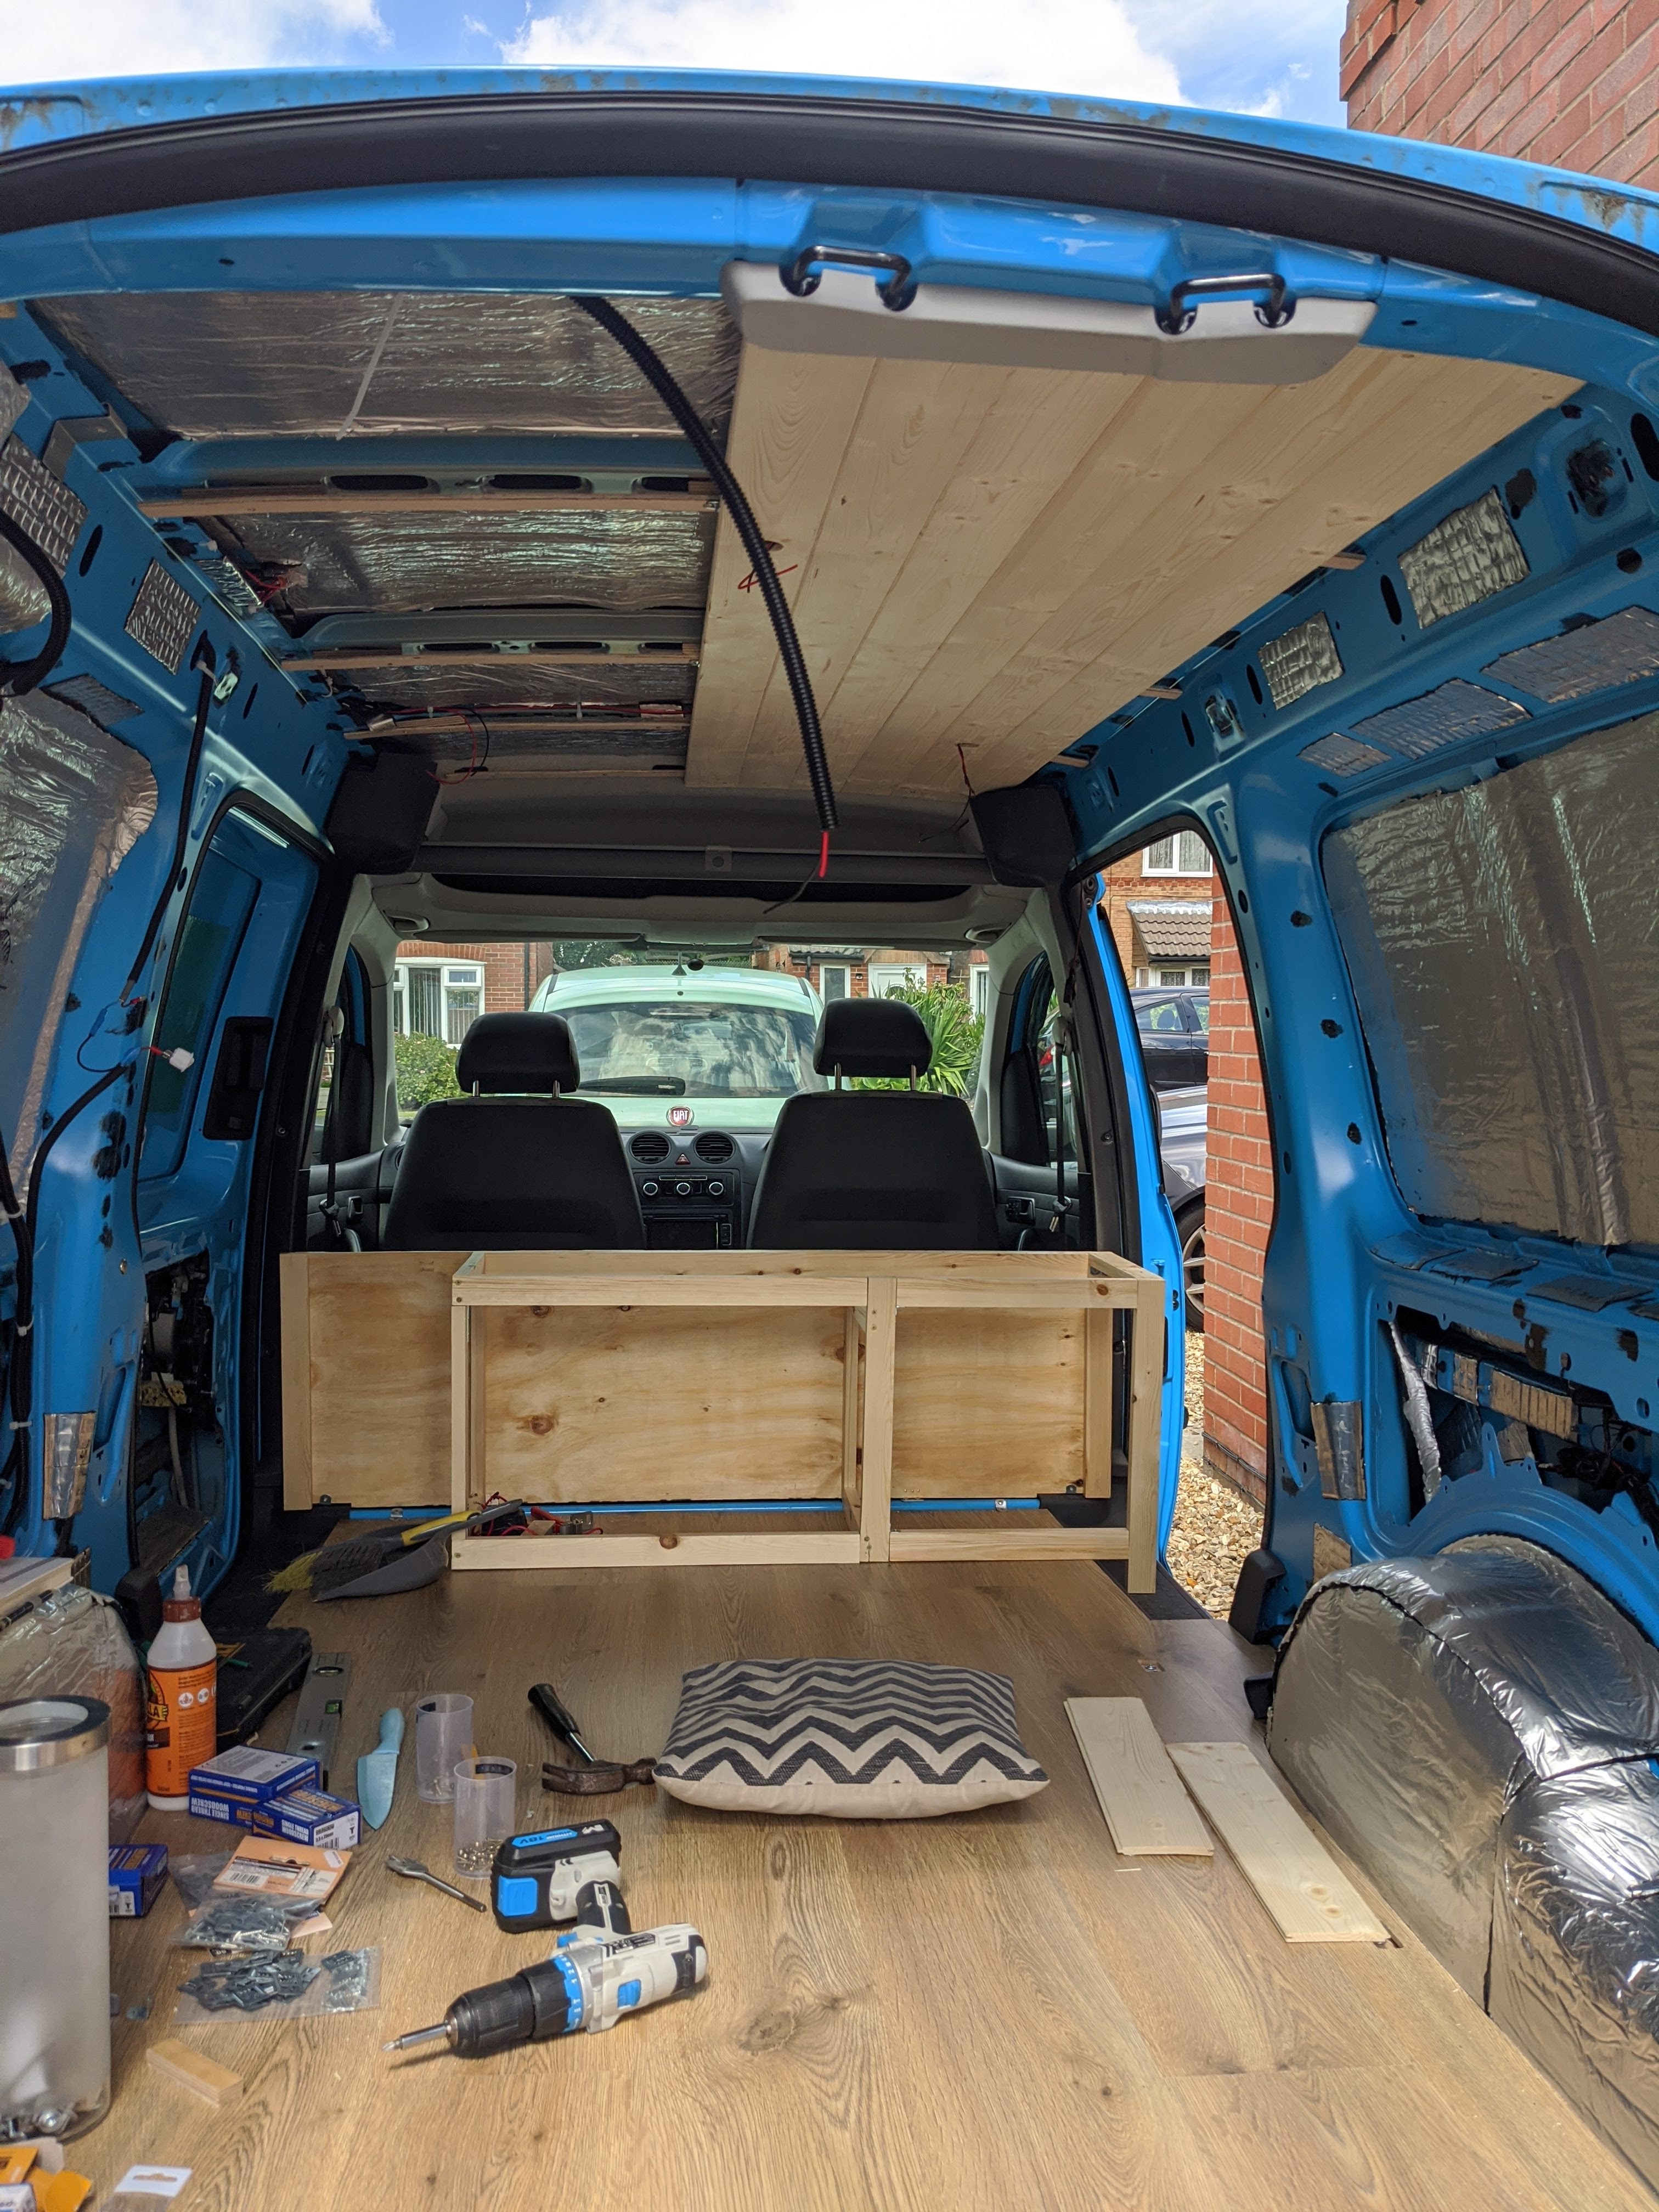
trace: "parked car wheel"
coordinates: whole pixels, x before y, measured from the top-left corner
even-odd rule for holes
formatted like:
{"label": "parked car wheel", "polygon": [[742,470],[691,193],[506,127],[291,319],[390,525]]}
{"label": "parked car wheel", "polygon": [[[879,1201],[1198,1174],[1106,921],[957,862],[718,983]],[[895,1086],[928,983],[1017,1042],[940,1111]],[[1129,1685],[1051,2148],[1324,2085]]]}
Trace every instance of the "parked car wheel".
{"label": "parked car wheel", "polygon": [[1204,1320],[1205,1208],[1201,1202],[1184,1212],[1177,1219],[1177,1231],[1180,1239],[1188,1328],[1202,1332]]}

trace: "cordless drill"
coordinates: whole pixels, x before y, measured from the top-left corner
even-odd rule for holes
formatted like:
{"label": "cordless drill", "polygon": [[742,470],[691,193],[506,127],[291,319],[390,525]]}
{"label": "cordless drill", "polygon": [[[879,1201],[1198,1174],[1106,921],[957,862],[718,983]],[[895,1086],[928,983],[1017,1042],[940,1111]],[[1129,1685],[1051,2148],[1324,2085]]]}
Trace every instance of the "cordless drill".
{"label": "cordless drill", "polygon": [[620,1891],[608,1880],[585,1884],[578,1903],[577,1927],[562,1937],[553,1955],[506,1979],[464,1993],[451,2003],[441,2023],[405,2034],[382,2046],[390,2051],[441,2043],[462,2057],[476,2057],[578,2031],[604,2032],[629,2013],[696,1987],[707,1978],[707,1951],[698,1930],[688,1925],[671,1925],[634,1934]]}

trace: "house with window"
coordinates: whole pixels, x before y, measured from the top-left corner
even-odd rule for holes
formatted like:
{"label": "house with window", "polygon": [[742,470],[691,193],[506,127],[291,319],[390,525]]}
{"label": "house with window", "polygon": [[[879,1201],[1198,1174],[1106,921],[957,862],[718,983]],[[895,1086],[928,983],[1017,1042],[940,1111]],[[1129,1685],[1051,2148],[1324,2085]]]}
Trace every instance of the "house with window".
{"label": "house with window", "polygon": [[1133,987],[1207,987],[1210,980],[1214,884],[1212,856],[1203,836],[1196,831],[1181,830],[1106,868],[1102,876],[1101,911],[1115,943],[1126,976]]}
{"label": "house with window", "polygon": [[988,957],[977,948],[946,957],[935,953],[901,948],[833,947],[799,947],[776,951],[772,962],[805,977],[826,1003],[846,997],[881,997],[897,988],[920,988],[955,981],[966,990],[973,1012],[983,1017],[988,1008]]}
{"label": "house with window", "polygon": [[[553,947],[550,943],[440,944],[417,939],[398,945],[393,974],[393,1022],[396,1035],[428,1035],[457,1047],[479,1013],[526,1010],[541,982],[554,970]],[[988,1006],[988,969],[986,953],[975,949],[946,957],[915,949],[853,946],[787,948],[779,946],[757,956],[757,962],[804,976],[827,1002],[842,997],[884,996],[890,989],[955,981],[966,989],[973,1012],[983,1017]]]}
{"label": "house with window", "polygon": [[552,969],[551,946],[535,943],[453,945],[416,939],[398,945],[393,973],[393,1023],[395,1034],[432,1036],[452,1046],[459,1046],[471,1024],[481,1013],[526,1010],[537,988]]}

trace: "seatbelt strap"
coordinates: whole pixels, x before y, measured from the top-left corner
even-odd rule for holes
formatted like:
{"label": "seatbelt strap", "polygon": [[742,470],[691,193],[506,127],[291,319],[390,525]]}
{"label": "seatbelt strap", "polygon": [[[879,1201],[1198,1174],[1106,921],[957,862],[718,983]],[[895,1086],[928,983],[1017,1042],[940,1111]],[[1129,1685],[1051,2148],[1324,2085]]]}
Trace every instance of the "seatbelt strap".
{"label": "seatbelt strap", "polygon": [[321,1209],[326,1236],[344,1250],[360,1251],[362,1244],[356,1233],[345,1227],[340,1218],[337,1191],[339,1134],[338,1101],[345,1063],[343,1011],[337,1005],[330,1008],[324,1019],[324,1048],[332,1049],[334,1062],[325,1120],[324,1150],[326,1173],[325,1198]]}

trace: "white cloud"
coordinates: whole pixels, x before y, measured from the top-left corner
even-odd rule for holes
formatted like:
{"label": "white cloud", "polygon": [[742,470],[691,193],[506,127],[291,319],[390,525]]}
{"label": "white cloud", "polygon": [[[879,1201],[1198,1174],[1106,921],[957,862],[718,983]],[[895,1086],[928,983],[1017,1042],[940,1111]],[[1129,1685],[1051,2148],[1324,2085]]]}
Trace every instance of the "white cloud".
{"label": "white cloud", "polygon": [[1012,86],[1100,96],[1172,102],[1182,97],[1175,65],[1146,46],[1115,0],[839,0],[827,9],[815,0],[587,0],[532,16],[503,51],[506,61],[580,67],[740,70]]}
{"label": "white cloud", "polygon": [[5,36],[0,49],[0,82],[18,85],[86,78],[258,67],[331,60],[343,40],[385,37],[375,0],[74,0],[74,5],[22,4],[4,7]]}
{"label": "white cloud", "polygon": [[1139,36],[1177,70],[1186,98],[1198,105],[1267,116],[1288,116],[1339,125],[1345,118],[1337,95],[1338,58],[1345,14],[1344,0],[1123,0],[1126,13]]}

